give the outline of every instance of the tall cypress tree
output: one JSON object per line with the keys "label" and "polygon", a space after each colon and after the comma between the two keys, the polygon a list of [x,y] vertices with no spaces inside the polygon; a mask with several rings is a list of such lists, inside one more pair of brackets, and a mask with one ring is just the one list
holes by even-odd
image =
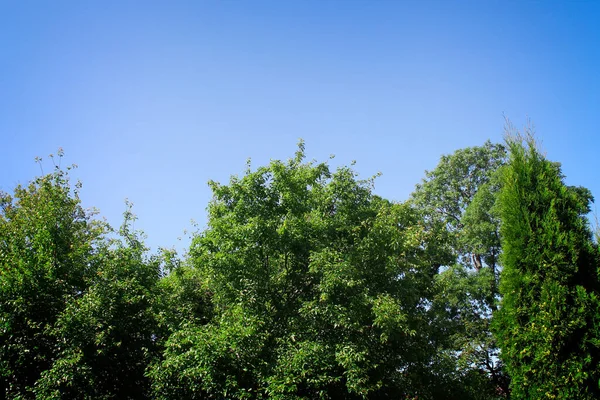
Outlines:
{"label": "tall cypress tree", "polygon": [[503,254],[502,259],[503,269],[500,288],[503,299],[495,320],[496,332],[502,355],[512,379],[512,397],[516,399],[585,399],[600,398],[599,380],[600,376],[600,313],[598,269],[599,263],[598,251],[585,215],[590,211],[589,203],[593,200],[589,190],[579,187],[569,187],[564,184],[560,164],[547,161],[537,148],[530,133],[523,136],[518,134],[507,139],[510,155],[509,163],[504,171],[503,187],[499,195],[498,204],[502,222],[501,229]]}

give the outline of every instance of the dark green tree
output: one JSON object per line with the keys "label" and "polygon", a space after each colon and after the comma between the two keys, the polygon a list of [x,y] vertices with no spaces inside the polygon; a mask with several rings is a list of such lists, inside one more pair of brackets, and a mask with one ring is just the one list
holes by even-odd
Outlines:
{"label": "dark green tree", "polygon": [[187,325],[204,325],[212,319],[214,313],[211,293],[204,278],[198,269],[194,268],[181,260],[173,250],[163,250],[161,257],[161,264],[165,273],[158,284],[159,292],[157,299],[157,316],[160,328],[160,341],[166,340],[169,335],[181,329]]}
{"label": "dark green tree", "polygon": [[123,225],[119,232],[120,238],[104,242],[98,249],[98,263],[87,289],[80,296],[69,303],[58,319],[54,334],[60,350],[50,368],[43,372],[35,387],[36,396],[40,399],[140,399],[148,398],[150,380],[144,375],[148,366],[158,355],[159,346],[158,337],[159,332],[157,312],[158,281],[160,277],[160,262],[158,258],[149,259],[139,233],[130,230],[134,217],[129,203]]}
{"label": "dark green tree", "polygon": [[412,195],[412,203],[422,212],[430,226],[439,229],[444,235],[440,243],[445,246],[443,249],[462,264],[478,271],[487,266],[495,275],[500,249],[500,242],[498,232],[499,221],[491,211],[498,188],[498,183],[493,174],[505,163],[506,153],[504,146],[487,141],[483,146],[461,149],[450,155],[442,156],[440,162],[434,170],[426,172],[426,177]]}
{"label": "dark green tree", "polygon": [[600,315],[598,267],[600,266],[597,246],[593,241],[586,214],[590,211],[591,194],[586,188],[565,186],[559,164],[548,161],[540,152],[530,134],[522,135],[516,134],[507,139],[510,152],[509,163],[503,174],[503,186],[499,196],[503,255],[502,259],[503,269],[500,290],[503,296],[501,306],[496,315],[496,331],[503,358],[512,379],[512,397],[516,399],[600,399]]}
{"label": "dark green tree", "polygon": [[[104,225],[92,219],[93,215],[82,208],[78,195],[79,185],[70,186],[68,172],[57,167],[52,173],[36,179],[26,186],[17,186],[12,196],[6,193],[0,193],[0,398],[33,398],[32,388],[42,372],[50,367],[59,351],[60,344],[54,334],[60,316],[71,302],[81,298],[98,264],[97,244],[102,241],[106,229]],[[57,155],[62,158],[62,150]]]}
{"label": "dark green tree", "polygon": [[163,360],[151,370],[156,397],[164,399],[231,398],[245,399],[356,398],[402,398],[413,395],[433,399],[428,383],[435,382],[435,375],[429,368],[435,355],[430,337],[426,294],[431,288],[433,269],[426,257],[427,234],[413,209],[407,205],[390,203],[372,194],[372,180],[357,180],[355,171],[345,167],[332,172],[326,163],[304,162],[304,148],[302,143],[296,156],[287,162],[275,161],[254,171],[248,170],[242,178],[233,177],[228,186],[211,182],[214,196],[209,206],[208,229],[194,239],[191,251],[191,263],[204,279],[213,299],[215,316],[208,324],[201,321],[184,325],[173,333],[167,342]]}
{"label": "dark green tree", "polygon": [[487,399],[507,391],[507,379],[498,360],[498,349],[490,328],[492,312],[496,309],[498,294],[497,286],[500,248],[499,221],[493,210],[499,184],[497,173],[505,162],[506,152],[504,146],[487,141],[483,146],[461,149],[450,155],[443,156],[435,169],[426,173],[426,177],[413,193],[411,202],[423,217],[432,238],[429,247],[434,253],[432,257],[436,265],[441,267],[436,279],[437,291],[432,303],[432,320],[436,323],[442,337],[439,341],[440,351],[454,359],[454,369],[468,381],[476,385],[474,391]]}

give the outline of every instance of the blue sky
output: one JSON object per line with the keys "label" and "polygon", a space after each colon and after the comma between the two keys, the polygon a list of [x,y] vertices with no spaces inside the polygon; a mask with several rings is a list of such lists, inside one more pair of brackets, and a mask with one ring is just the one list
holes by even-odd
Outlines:
{"label": "blue sky", "polygon": [[206,183],[210,179],[226,182],[230,175],[243,173],[248,156],[255,166],[293,155],[299,137],[305,138],[308,157],[323,160],[334,154],[333,166],[357,161],[356,169],[365,177],[381,172],[375,192],[390,199],[405,200],[427,170],[435,167],[440,156],[463,147],[502,140],[504,114],[520,127],[530,117],[549,159],[562,162],[568,184],[588,186],[600,200],[600,184],[597,178],[600,165],[600,1],[332,1],[78,1],[4,1],[0,2],[0,189],[7,191],[41,173],[33,157],[46,156],[62,146],[66,153],[65,162],[80,165],[73,176],[82,180],[84,206],[96,206],[113,225],[119,226],[125,198],[130,198],[151,246],[186,247],[187,240],[178,241],[193,218],[203,227],[211,194]]}

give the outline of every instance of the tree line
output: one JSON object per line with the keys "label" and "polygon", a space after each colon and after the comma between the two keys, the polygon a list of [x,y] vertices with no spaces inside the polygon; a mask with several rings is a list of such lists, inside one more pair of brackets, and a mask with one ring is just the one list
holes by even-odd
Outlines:
{"label": "tree line", "polygon": [[507,136],[505,143],[466,148],[442,157],[405,202],[393,202],[374,194],[374,178],[360,179],[352,167],[331,168],[326,162],[306,161],[303,141],[289,161],[278,160],[231,178],[228,184],[212,182],[206,229],[196,232],[184,257],[169,249],[150,255],[141,233],[133,230],[134,213],[127,203],[122,226],[117,230],[99,218],[96,211],[81,207],[80,184],[69,181],[70,167],[60,168],[0,196],[0,397],[10,399],[504,399],[600,399],[600,252],[587,218],[593,198],[586,188],[566,186],[559,164],[546,159],[528,131]]}

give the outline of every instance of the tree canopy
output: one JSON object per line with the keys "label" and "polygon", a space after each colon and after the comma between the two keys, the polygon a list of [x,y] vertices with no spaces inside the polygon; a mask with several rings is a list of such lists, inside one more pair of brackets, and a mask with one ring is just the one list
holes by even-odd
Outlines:
{"label": "tree canopy", "polygon": [[496,194],[499,189],[498,173],[506,161],[507,154],[505,146],[487,141],[483,146],[460,149],[450,155],[443,156],[435,169],[427,172],[425,178],[412,195],[411,203],[421,213],[428,230],[435,233],[431,247],[436,248],[437,262],[442,268],[435,277],[436,291],[432,307],[442,321],[447,340],[439,350],[451,354],[457,369],[469,373],[483,373],[488,379],[482,379],[478,384],[481,390],[493,393],[499,389],[506,394],[508,390],[507,376],[498,357],[499,350],[490,328],[492,313],[497,308],[498,292],[497,288],[500,250],[499,219],[494,209]]}
{"label": "tree canopy", "polygon": [[[302,143],[295,157],[287,162],[275,161],[254,171],[248,170],[242,178],[233,177],[228,186],[212,182],[214,197],[209,206],[208,229],[194,238],[190,261],[211,288],[216,314],[210,324],[190,324],[170,338],[166,346],[166,358],[153,373],[157,389],[163,398],[224,398],[320,398],[392,396],[411,392],[413,370],[426,364],[431,356],[427,338],[415,333],[427,330],[425,294],[433,271],[422,257],[426,234],[410,207],[389,202],[372,194],[372,180],[358,180],[354,171],[344,166],[332,172],[326,163],[304,162],[304,148]],[[186,381],[185,389],[178,383]]]}
{"label": "tree canopy", "polygon": [[6,193],[0,194],[0,389],[6,397],[30,396],[34,385],[44,371],[49,369],[58,352],[59,345],[54,334],[60,316],[66,309],[67,304],[81,296],[88,286],[98,262],[97,245],[105,233],[105,227],[93,219],[93,215],[81,207],[77,187],[71,189],[67,172],[57,168],[53,173],[36,179],[26,186],[17,186],[12,196]]}
{"label": "tree canopy", "polygon": [[290,160],[277,160],[231,177],[228,183],[209,182],[212,192],[206,228],[195,233],[189,251],[182,256],[167,248],[151,255],[145,245],[143,233],[133,230],[133,205],[126,203],[122,228],[114,229],[80,204],[80,184],[70,183],[70,168],[60,168],[0,196],[0,397],[10,399],[365,399],[475,400],[599,398],[600,324],[599,278],[600,255],[586,217],[592,197],[586,188],[566,186],[559,164],[545,160],[530,136],[508,136],[505,146],[488,142],[443,156],[406,202],[394,202],[375,195],[373,178],[361,179],[352,166],[331,167],[327,162],[307,161],[303,141]]}

